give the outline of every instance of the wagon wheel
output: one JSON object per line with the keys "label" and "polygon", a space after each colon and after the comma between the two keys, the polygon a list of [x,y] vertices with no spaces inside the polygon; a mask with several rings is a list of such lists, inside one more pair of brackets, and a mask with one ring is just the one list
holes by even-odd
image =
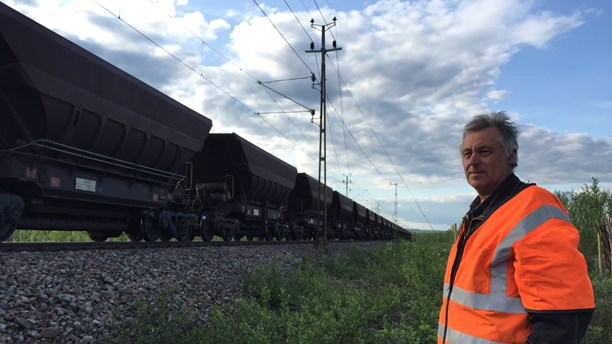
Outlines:
{"label": "wagon wheel", "polygon": [[104,234],[105,233],[93,232],[88,232],[88,235],[91,240],[95,242],[104,242],[108,239],[108,235]]}
{"label": "wagon wheel", "polygon": [[232,224],[230,229],[230,225],[226,224],[223,224],[221,225],[223,229],[222,232],[222,237],[224,241],[231,241],[236,233],[234,224],[233,226]]}
{"label": "wagon wheel", "polygon": [[0,213],[0,242],[2,242],[7,239],[11,236],[15,229],[15,223],[11,221],[6,221],[4,216],[1,216],[2,214]]}
{"label": "wagon wheel", "polygon": [[148,242],[153,242],[158,240],[161,234],[161,231],[155,220],[153,213],[144,213],[141,219],[140,228],[140,234],[143,239]]}
{"label": "wagon wheel", "polygon": [[304,230],[305,229],[301,228],[297,230],[295,234],[295,240],[302,241],[300,240],[304,240]]}
{"label": "wagon wheel", "polygon": [[244,233],[240,233],[240,224],[239,220],[235,220],[235,222],[233,226],[233,237],[235,241],[239,241],[244,237]]}
{"label": "wagon wheel", "polygon": [[202,217],[200,221],[200,235],[204,241],[210,241],[213,239],[214,235],[214,230],[213,230],[211,221],[204,215]]}
{"label": "wagon wheel", "polygon": [[283,237],[282,232],[282,227],[279,223],[275,223],[273,226],[273,236],[277,241],[281,241]]}
{"label": "wagon wheel", "polygon": [[143,240],[143,236],[139,233],[128,232],[127,235],[131,242],[139,242]]}
{"label": "wagon wheel", "polygon": [[176,226],[176,239],[179,241],[189,241],[192,237],[191,231],[191,227],[188,222],[187,218],[181,216],[178,221],[177,225]]}
{"label": "wagon wheel", "polygon": [[166,231],[162,231],[160,234],[160,240],[164,242],[166,242],[170,241],[171,237]]}
{"label": "wagon wheel", "polygon": [[195,220],[191,221],[190,221],[189,225],[190,229],[190,236],[189,241],[193,241],[195,238],[197,234],[198,229],[197,226],[197,221]]}
{"label": "wagon wheel", "polygon": [[24,202],[22,198],[16,195],[0,193],[0,242],[1,242],[7,239],[11,236],[15,229],[16,223],[22,212],[24,207]]}
{"label": "wagon wheel", "polygon": [[273,233],[267,228],[265,228],[264,231],[264,235],[262,239],[265,239],[267,241],[272,241],[273,237]]}
{"label": "wagon wheel", "polygon": [[295,239],[295,238],[294,234],[289,231],[287,231],[283,237],[286,241],[294,241]]}

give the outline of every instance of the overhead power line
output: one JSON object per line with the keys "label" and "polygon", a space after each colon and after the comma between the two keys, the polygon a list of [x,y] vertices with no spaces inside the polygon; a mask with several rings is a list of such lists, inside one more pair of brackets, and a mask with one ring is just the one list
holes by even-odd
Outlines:
{"label": "overhead power line", "polygon": [[309,39],[309,41],[313,41],[313,40],[310,35],[302,24],[293,10],[286,0],[284,0],[285,4],[286,4],[290,11],[294,16],[294,17],[302,29],[303,31]]}
{"label": "overhead power line", "polygon": [[171,19],[204,45],[212,50],[226,61],[234,66],[239,70],[243,72],[252,78],[252,79],[257,80],[257,78],[251,74],[245,69],[239,66],[217,49],[203,40],[200,36],[193,32],[179,21],[176,20],[176,17],[164,11],[159,5],[158,1],[147,0],[152,4],[161,12],[169,18]]}
{"label": "overhead power line", "polygon": [[275,29],[291,49],[298,58],[311,73],[313,72],[310,68],[289,42],[278,28],[271,19],[257,2],[256,0],[252,0],[264,15],[270,22]]}
{"label": "overhead power line", "polygon": [[91,0],[93,1],[110,14],[115,17],[136,32],[144,38],[161,49],[177,61],[195,73],[219,90],[228,96],[236,102],[248,110],[252,113],[256,113],[252,109],[242,102],[208,78],[174,54],[168,50],[144,33],[133,26],[123,19],[118,15],[114,14],[110,9],[101,4],[96,0]]}
{"label": "overhead power line", "polygon": [[[349,88],[344,81],[341,76],[339,72],[337,72],[338,77],[342,82],[345,86],[348,93],[351,97],[358,110],[362,117],[364,121],[370,130],[389,161],[393,167],[396,174],[399,178],[413,200],[420,212],[423,217],[429,225],[433,231],[433,227],[419,203],[414,196],[411,191],[408,185],[400,173],[396,165],[391,157],[388,153],[381,141],[379,137],[374,130],[367,119],[364,113],[357,102]],[[377,172],[384,178],[386,178],[382,173],[373,163],[358,143],[356,139],[342,118],[341,117],[341,121],[351,137],[360,149],[362,153],[370,163]]]}

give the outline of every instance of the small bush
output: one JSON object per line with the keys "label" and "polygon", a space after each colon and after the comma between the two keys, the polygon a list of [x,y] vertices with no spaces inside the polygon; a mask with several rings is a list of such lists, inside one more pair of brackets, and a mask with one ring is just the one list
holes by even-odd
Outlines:
{"label": "small bush", "polygon": [[582,343],[589,344],[609,343],[610,338],[612,338],[612,327],[609,325],[612,324],[612,277],[608,276],[592,275],[591,278],[595,295],[596,306],[596,310],[593,315],[587,334]]}

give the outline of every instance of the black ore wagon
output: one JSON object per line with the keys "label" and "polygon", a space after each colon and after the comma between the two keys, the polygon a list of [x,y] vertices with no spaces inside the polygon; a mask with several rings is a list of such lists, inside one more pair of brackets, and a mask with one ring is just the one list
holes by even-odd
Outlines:
{"label": "black ore wagon", "polygon": [[201,149],[212,125],[211,120],[191,110],[151,87],[8,7],[0,2],[0,241],[7,239],[15,228],[34,229],[87,230],[96,241],[127,231],[133,238],[156,239],[157,231],[148,232],[151,215],[166,204],[186,162]]}

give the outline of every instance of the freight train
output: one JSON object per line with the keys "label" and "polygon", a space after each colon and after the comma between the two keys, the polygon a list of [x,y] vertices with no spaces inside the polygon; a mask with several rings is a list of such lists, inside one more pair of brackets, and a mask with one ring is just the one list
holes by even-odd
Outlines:
{"label": "freight train", "polygon": [[[217,236],[226,240],[287,238],[294,240],[320,238],[325,227],[328,239],[372,239],[411,238],[409,232],[327,186],[321,189],[317,180],[235,134],[211,134],[212,121],[10,8],[0,2],[0,242],[9,238],[15,229],[43,229],[87,231],[92,240],[102,241],[125,232],[132,241],[191,240],[198,235],[205,241]],[[322,213],[326,208],[328,214],[326,225]]]}

